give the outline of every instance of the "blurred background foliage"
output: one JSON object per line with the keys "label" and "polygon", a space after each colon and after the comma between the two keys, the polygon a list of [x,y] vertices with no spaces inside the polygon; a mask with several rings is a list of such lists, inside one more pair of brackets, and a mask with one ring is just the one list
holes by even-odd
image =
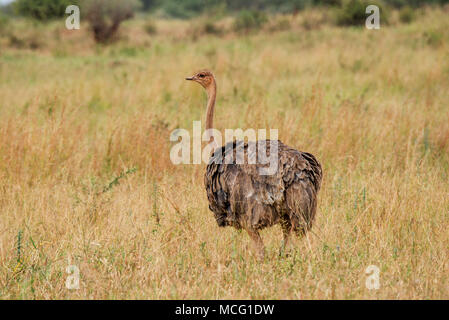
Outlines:
{"label": "blurred background foliage", "polygon": [[[281,13],[293,13],[307,7],[320,6],[327,6],[338,7],[351,6],[356,8],[367,3],[365,0],[138,0],[141,4],[139,10],[147,12],[157,12],[161,15],[177,18],[189,18],[209,12],[221,12],[232,14],[241,11],[263,11]],[[66,7],[71,4],[78,4],[82,7],[83,3],[100,2],[105,2],[101,0],[16,0],[3,7],[2,11],[14,11],[15,14],[31,17],[40,20],[46,20],[63,16]],[[449,3],[449,0],[385,0],[381,1],[377,1],[377,4],[397,8],[406,7],[418,7],[424,5],[440,5]],[[131,2],[128,0],[113,0],[106,2],[111,2],[115,5],[120,5],[120,2]],[[9,10],[11,6],[15,10]]]}
{"label": "blurred background foliage", "polygon": [[[19,47],[38,47],[38,40],[32,39],[33,45],[26,45],[18,32],[14,33],[9,28],[11,18],[22,17],[35,23],[43,23],[62,18],[66,15],[65,10],[67,6],[72,4],[79,5],[81,10],[81,19],[88,24],[94,39],[97,43],[107,43],[117,39],[119,29],[123,21],[133,18],[137,14],[145,18],[147,22],[144,27],[147,34],[152,35],[157,34],[157,28],[153,21],[158,18],[167,19],[198,20],[203,25],[193,28],[192,37],[196,38],[201,33],[221,36],[228,32],[247,33],[264,28],[271,31],[290,29],[290,22],[287,18],[271,19],[275,16],[286,15],[296,16],[299,11],[318,9],[323,13],[320,17],[307,15],[303,20],[302,25],[306,30],[317,28],[325,24],[333,24],[339,26],[357,26],[362,27],[367,16],[365,10],[368,5],[375,4],[380,7],[382,23],[390,23],[390,12],[396,11],[396,21],[403,23],[410,23],[414,20],[419,9],[424,6],[439,6],[448,4],[449,0],[378,0],[374,1],[362,0],[0,0],[0,33],[6,36],[13,45]],[[219,24],[220,19],[231,16],[232,22],[226,28]]]}

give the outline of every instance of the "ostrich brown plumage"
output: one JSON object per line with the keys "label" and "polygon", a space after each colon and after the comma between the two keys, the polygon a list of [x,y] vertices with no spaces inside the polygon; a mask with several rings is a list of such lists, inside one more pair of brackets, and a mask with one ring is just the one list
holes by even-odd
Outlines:
{"label": "ostrich brown plumage", "polygon": [[[232,226],[238,229],[245,229],[254,242],[260,259],[264,258],[264,246],[258,230],[280,223],[284,238],[281,252],[288,247],[290,237],[293,232],[302,236],[311,228],[317,210],[317,195],[320,188],[322,177],[321,165],[312,154],[298,151],[284,144],[278,140],[260,140],[256,142],[233,141],[222,147],[216,147],[208,163],[204,180],[210,209],[213,212],[219,227]],[[213,118],[216,96],[216,81],[211,71],[203,70],[186,79],[197,82],[205,88],[208,96],[206,118],[206,129],[213,129]],[[277,170],[269,175],[261,175],[260,170],[267,167],[267,164],[253,164],[247,159],[254,158],[261,149],[269,157],[273,142],[277,143]],[[237,151],[243,151],[244,159],[243,164],[237,164]],[[233,162],[219,161],[233,155]],[[215,141],[212,134],[211,143]]]}

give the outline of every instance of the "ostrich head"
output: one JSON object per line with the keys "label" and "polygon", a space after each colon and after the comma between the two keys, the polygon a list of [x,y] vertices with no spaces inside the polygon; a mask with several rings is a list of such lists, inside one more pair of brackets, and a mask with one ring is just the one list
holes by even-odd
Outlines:
{"label": "ostrich head", "polygon": [[205,70],[203,70],[196,73],[196,74],[191,77],[186,78],[186,80],[189,80],[194,81],[198,83],[203,86],[206,90],[208,90],[215,86],[215,80],[213,75],[211,71]]}
{"label": "ostrich head", "polygon": [[[186,80],[190,80],[199,83],[206,91],[208,99],[207,100],[206,123],[206,129],[213,129],[213,119],[214,111],[216,96],[216,91],[217,87],[216,84],[215,79],[211,71],[207,70],[201,70],[191,77],[186,78]],[[212,134],[211,139],[214,139]]]}

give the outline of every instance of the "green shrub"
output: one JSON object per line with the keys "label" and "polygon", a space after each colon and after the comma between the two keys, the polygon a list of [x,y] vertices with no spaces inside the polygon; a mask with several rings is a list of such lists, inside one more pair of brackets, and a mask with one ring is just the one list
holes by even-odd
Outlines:
{"label": "green shrub", "polygon": [[1,35],[5,34],[7,29],[8,29],[9,25],[9,18],[4,15],[0,13],[0,35]]}
{"label": "green shrub", "polygon": [[337,12],[337,25],[357,25],[364,26],[366,19],[366,6],[364,2],[359,0],[352,0],[344,3],[342,7]]}
{"label": "green shrub", "polygon": [[443,43],[443,33],[437,30],[428,30],[423,33],[423,36],[427,44],[432,47],[438,47],[442,45]]}
{"label": "green shrub", "polygon": [[39,20],[44,21],[62,17],[66,14],[65,13],[66,7],[73,4],[77,4],[78,1],[70,0],[16,0],[13,5],[15,10],[17,14],[24,16],[30,17]]}
{"label": "green shrub", "polygon": [[342,0],[316,0],[312,2],[317,5],[332,6],[340,6],[342,4]]}
{"label": "green shrub", "polygon": [[199,14],[202,13],[206,6],[205,5],[204,0],[164,0],[162,7],[165,13],[173,17],[184,19],[190,18]]}
{"label": "green shrub", "polygon": [[145,24],[144,28],[147,33],[147,34],[152,35],[156,34],[157,32],[157,28],[155,24],[151,21],[150,21]]}
{"label": "green shrub", "polygon": [[267,15],[263,11],[251,10],[244,10],[239,12],[234,22],[234,30],[247,32],[254,29],[260,29],[268,20]]}
{"label": "green shrub", "polygon": [[162,2],[162,0],[141,0],[141,1],[143,5],[143,10],[146,11],[151,11],[157,8]]}
{"label": "green shrub", "polygon": [[366,12],[366,8],[370,5],[376,5],[379,7],[381,23],[387,22],[387,18],[385,8],[380,4],[374,1],[362,0],[348,0],[343,3],[341,7],[337,10],[336,21],[338,25],[345,26],[365,26],[366,17],[370,16]]}
{"label": "green shrub", "polygon": [[210,21],[208,21],[204,23],[204,25],[203,29],[206,34],[212,34],[219,35],[223,33],[222,31],[217,25]]}
{"label": "green shrub", "polygon": [[406,7],[401,8],[399,12],[399,18],[402,23],[411,23],[415,18],[416,17],[414,9],[408,6],[404,6]]}

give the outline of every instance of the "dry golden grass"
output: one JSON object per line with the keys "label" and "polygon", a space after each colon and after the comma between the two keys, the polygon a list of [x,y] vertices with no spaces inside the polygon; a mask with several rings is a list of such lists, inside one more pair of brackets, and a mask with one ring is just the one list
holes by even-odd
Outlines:
{"label": "dry golden grass", "polygon": [[[448,299],[449,223],[449,22],[446,11],[429,10],[411,25],[384,26],[378,31],[325,27],[307,32],[297,29],[239,37],[233,34],[221,37],[201,36],[194,40],[178,31],[190,23],[177,21],[172,34],[166,21],[156,21],[159,32],[156,36],[145,35],[138,20],[125,25],[128,37],[109,47],[95,47],[82,30],[73,35],[54,25],[40,31],[47,45],[36,51],[3,47],[0,57],[0,295],[1,299],[192,299],[228,298],[319,299]],[[281,141],[316,155],[325,168],[316,224],[305,240],[295,242],[295,251],[290,257],[278,258],[281,233],[279,226],[264,231],[262,235],[267,246],[267,260],[263,263],[256,262],[248,236],[231,228],[219,230],[209,209],[203,184],[204,165],[172,165],[169,158],[171,130],[179,127],[191,129],[193,120],[203,120],[205,97],[200,88],[182,80],[198,68],[210,67],[218,77],[219,95],[215,121],[218,128],[278,128]],[[380,267],[380,290],[367,290],[365,270],[370,264]],[[66,289],[67,265],[78,265],[81,275],[79,291]],[[113,180],[132,168],[138,169],[125,175],[115,184]]]}

